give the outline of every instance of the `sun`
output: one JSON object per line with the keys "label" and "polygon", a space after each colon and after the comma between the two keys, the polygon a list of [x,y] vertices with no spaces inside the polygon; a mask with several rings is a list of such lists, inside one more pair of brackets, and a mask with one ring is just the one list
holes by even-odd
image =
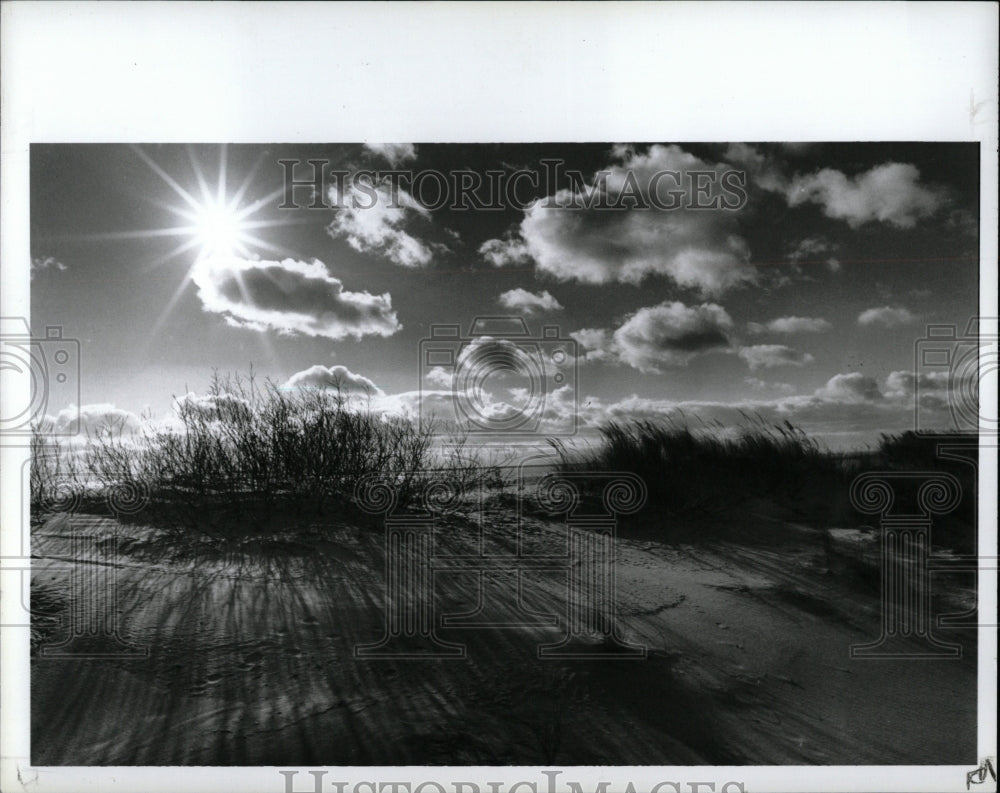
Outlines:
{"label": "sun", "polygon": [[226,147],[220,146],[217,174],[209,175],[190,146],[186,147],[190,166],[188,177],[170,174],[140,146],[134,145],[132,149],[172,192],[174,201],[168,193],[165,200],[149,195],[148,200],[162,208],[177,221],[157,228],[114,232],[89,235],[94,238],[123,240],[130,239],[149,240],[167,238],[177,238],[177,244],[145,265],[151,270],[178,258],[187,260],[186,271],[151,330],[153,337],[171,314],[198,270],[206,267],[223,266],[231,259],[257,259],[262,252],[295,257],[297,252],[261,236],[256,232],[305,222],[307,218],[275,215],[270,211],[284,191],[283,183],[255,200],[250,199],[262,159],[244,173],[234,190],[230,191],[231,178]]}
{"label": "sun", "polygon": [[190,233],[199,247],[200,258],[243,256],[247,255],[250,242],[249,227],[245,224],[241,212],[234,206],[214,200],[210,200],[188,213],[192,222]]}
{"label": "sun", "polygon": [[212,258],[253,257],[260,251],[289,254],[284,247],[262,238],[254,231],[301,222],[299,218],[262,217],[284,191],[282,186],[253,201],[246,201],[261,161],[249,170],[233,192],[229,192],[228,158],[225,145],[220,150],[217,177],[212,181],[189,146],[188,151],[193,180],[187,187],[166,171],[138,146],[132,146],[133,150],[181,201],[179,202],[156,202],[180,220],[182,224],[142,231],[118,233],[108,236],[142,238],[170,236],[178,238],[178,245],[159,260],[165,261],[194,250],[196,256],[192,267]]}

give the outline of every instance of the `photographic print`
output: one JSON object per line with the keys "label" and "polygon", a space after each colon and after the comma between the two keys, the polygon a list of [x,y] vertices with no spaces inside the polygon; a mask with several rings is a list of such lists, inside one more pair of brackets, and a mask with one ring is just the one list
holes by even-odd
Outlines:
{"label": "photographic print", "polygon": [[996,343],[979,332],[979,145],[966,143],[610,143],[602,144],[163,145],[35,144],[31,147],[31,329],[5,328],[6,352],[30,354],[46,385],[20,414],[31,452],[27,491],[31,538],[31,763],[42,766],[385,766],[976,765],[977,660],[976,513],[980,373],[986,360],[995,377]]}
{"label": "photographic print", "polygon": [[518,3],[0,3],[0,790],[315,793],[847,793],[996,790],[997,172],[997,6],[978,3],[784,4]]}

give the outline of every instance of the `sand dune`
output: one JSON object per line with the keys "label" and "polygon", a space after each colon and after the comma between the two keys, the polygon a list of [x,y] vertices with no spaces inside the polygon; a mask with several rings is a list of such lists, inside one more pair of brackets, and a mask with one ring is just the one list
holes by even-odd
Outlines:
{"label": "sand dune", "polygon": [[[560,640],[560,626],[439,628],[441,639],[467,646],[464,659],[378,660],[355,658],[354,646],[379,640],[384,618],[384,536],[375,528],[334,521],[172,558],[154,530],[95,516],[59,514],[34,530],[33,602],[42,639],[32,662],[32,762],[37,765],[781,764],[946,764],[974,762],[976,697],[975,632],[948,631],[947,639],[963,643],[962,660],[850,660],[848,647],[879,636],[879,592],[844,559],[833,559],[811,531],[779,526],[780,542],[667,544],[627,529],[617,541],[618,627],[627,641],[648,648],[644,660],[539,660],[536,646]],[[521,606],[557,617],[565,613],[565,571],[545,570],[524,574]],[[480,580],[475,571],[437,573],[437,615],[475,611]],[[487,576],[481,622],[503,623],[522,611],[513,573],[496,570]],[[80,638],[58,648],[75,607],[80,614],[116,615],[122,645],[112,637]],[[439,531],[439,546],[457,554],[473,550],[477,535],[460,517]],[[484,542],[498,553],[511,550],[508,514],[491,514]],[[525,527],[530,542],[559,544],[562,527],[539,519]],[[95,605],[87,593],[106,593],[111,580],[118,584],[114,605]]]}

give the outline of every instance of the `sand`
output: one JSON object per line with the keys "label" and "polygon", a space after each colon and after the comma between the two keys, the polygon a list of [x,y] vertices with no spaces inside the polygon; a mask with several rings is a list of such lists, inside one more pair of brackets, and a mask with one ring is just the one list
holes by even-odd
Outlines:
{"label": "sand", "polygon": [[[540,660],[536,649],[565,635],[559,625],[506,626],[520,614],[515,574],[492,566],[481,621],[499,626],[474,628],[438,627],[442,641],[465,644],[465,656],[451,659],[361,659],[354,647],[379,640],[384,627],[384,535],[375,524],[327,518],[284,532],[267,532],[238,543],[207,543],[192,553],[149,526],[122,524],[107,516],[54,515],[33,530],[33,603],[41,636],[31,668],[31,760],[34,765],[262,765],[557,764],[574,765],[815,764],[974,764],[976,717],[975,633],[949,629],[942,637],[962,644],[962,659],[855,660],[848,647],[875,640],[881,631],[876,561],[856,552],[864,537],[851,533],[849,553],[805,527],[776,523],[749,541],[684,541],[665,518],[643,517],[622,526],[617,543],[618,631],[628,644],[645,647],[644,659]],[[566,571],[542,569],[522,576],[522,604],[534,612],[565,615]],[[475,611],[480,574],[451,570],[435,574],[437,615]],[[74,608],[117,622],[118,636],[83,637],[59,647]],[[439,530],[437,552],[468,553],[475,549],[476,530],[458,517]],[[510,553],[513,513],[498,508],[487,517],[484,544],[494,553]],[[525,536],[540,547],[565,548],[562,526],[539,518],[526,521]],[[951,611],[969,605],[968,581],[955,577],[946,604]],[[118,589],[109,606],[95,605],[88,592],[108,592],[112,580]]]}

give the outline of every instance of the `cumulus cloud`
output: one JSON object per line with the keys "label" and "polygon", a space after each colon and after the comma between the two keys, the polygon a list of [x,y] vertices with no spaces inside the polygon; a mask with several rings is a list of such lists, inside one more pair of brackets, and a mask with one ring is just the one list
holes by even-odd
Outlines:
{"label": "cumulus cloud", "polygon": [[[704,296],[717,295],[757,279],[753,268],[746,266],[750,251],[738,233],[736,212],[722,209],[686,209],[689,204],[716,200],[727,165],[706,162],[676,146],[654,145],[644,152],[616,146],[612,164],[581,191],[560,190],[556,194],[527,208],[516,233],[503,239],[487,241],[479,250],[486,260],[501,267],[531,258],[538,270],[559,280],[599,285],[616,282],[638,283],[648,276],[661,275]],[[713,185],[708,197],[694,195],[694,179],[683,178],[680,185],[666,179],[654,180],[654,175],[667,171],[687,175],[700,171],[706,174],[705,183]],[[615,211],[590,204],[629,204],[634,200],[651,207],[633,211]],[[657,209],[671,199],[670,190],[680,193],[680,208]]]}
{"label": "cumulus cloud", "polygon": [[537,313],[550,312],[562,310],[563,306],[547,291],[533,293],[521,288],[517,288],[502,293],[499,298],[500,304],[506,308],[530,315]]}
{"label": "cumulus cloud", "polygon": [[288,259],[281,261],[254,261],[230,257],[206,259],[197,264],[192,275],[205,311],[221,314],[230,325],[260,330],[272,329],[281,333],[340,339],[351,337],[358,339],[369,335],[388,336],[400,330],[401,326],[393,310],[389,293],[374,295],[364,291],[347,292],[340,280],[331,276],[321,261],[304,262]]}
{"label": "cumulus cloud", "polygon": [[904,307],[887,306],[868,309],[859,314],[857,321],[860,325],[865,326],[881,325],[887,327],[892,327],[913,322],[917,317]]}
{"label": "cumulus cloud", "polygon": [[48,270],[66,271],[67,267],[63,262],[52,256],[45,256],[41,257],[36,257],[32,258],[30,266],[30,277],[33,281],[37,273]]}
{"label": "cumulus cloud", "polygon": [[977,382],[978,372],[971,371],[956,375],[948,371],[931,371],[918,373],[903,370],[893,372],[887,377],[885,387],[885,398],[916,405],[918,401],[921,408],[927,410],[949,410],[953,399],[959,403],[963,402],[963,395],[978,394]]}
{"label": "cumulus cloud", "polygon": [[367,149],[378,154],[384,158],[394,167],[416,158],[416,148],[414,144],[410,143],[377,143],[372,142],[364,144]]}
{"label": "cumulus cloud", "polygon": [[838,374],[829,379],[825,385],[815,391],[815,395],[823,400],[844,403],[874,402],[879,400],[882,396],[875,378],[856,372],[842,374]]}
{"label": "cumulus cloud", "polygon": [[332,390],[341,395],[358,394],[377,396],[383,396],[384,392],[370,379],[362,375],[351,372],[347,367],[340,365],[327,367],[317,364],[294,374],[284,383],[283,388],[290,389],[309,389]]}
{"label": "cumulus cloud", "polygon": [[922,389],[937,391],[946,391],[950,385],[951,375],[948,371],[937,370],[918,374],[911,371],[901,370],[891,372],[886,381],[886,395],[905,397],[912,396],[918,387]]}
{"label": "cumulus cloud", "polygon": [[741,166],[752,174],[751,185],[770,191],[781,192],[786,182],[786,177],[777,161],[763,152],[760,148],[743,143],[733,143],[728,146],[723,157],[727,162]]}
{"label": "cumulus cloud", "polygon": [[81,436],[94,437],[109,432],[116,434],[129,435],[140,431],[143,426],[142,418],[131,412],[117,407],[111,403],[94,403],[77,406],[72,403],[54,415],[46,415],[39,423],[39,429],[46,434],[52,432],[58,435],[74,434],[78,431]]}
{"label": "cumulus cloud", "polygon": [[523,240],[508,232],[503,238],[486,240],[479,248],[478,252],[484,260],[495,267],[513,266],[527,263],[531,260],[531,256],[526,245]]}
{"label": "cumulus cloud", "polygon": [[405,228],[415,220],[427,220],[430,212],[401,187],[394,193],[389,184],[383,182],[361,188],[349,184],[342,196],[337,186],[330,188],[330,201],[335,207],[333,220],[327,228],[327,234],[336,239],[343,239],[358,252],[376,253],[401,266],[418,269],[429,264],[435,251],[447,252],[447,247],[439,243],[426,242],[409,233]]}
{"label": "cumulus cloud", "polygon": [[429,369],[424,376],[425,380],[430,384],[440,389],[448,389],[452,388],[454,379],[454,371],[440,366],[436,366]]}
{"label": "cumulus cloud", "polygon": [[428,389],[391,394],[373,401],[372,409],[384,415],[397,416],[414,420],[419,416],[432,419],[439,430],[446,432],[458,429],[490,430],[496,428],[496,422],[524,418],[526,422],[515,430],[537,437],[570,432],[576,427],[579,416],[574,387],[568,384],[540,393],[532,393],[526,388],[516,385],[494,390],[481,388],[467,395],[469,399],[463,401],[463,409],[456,409],[455,394],[449,381],[446,389]]}
{"label": "cumulus cloud", "polygon": [[769,332],[779,334],[816,333],[828,331],[833,327],[826,319],[817,318],[789,316],[777,318],[766,323],[748,323],[747,328],[751,333],[758,334]]}
{"label": "cumulus cloud", "polygon": [[813,356],[807,353],[800,352],[783,345],[766,345],[742,346],[738,351],[739,357],[746,361],[751,371],[763,368],[772,368],[780,366],[796,366],[800,367],[813,361]]}
{"label": "cumulus cloud", "polygon": [[197,394],[192,391],[174,399],[174,412],[181,417],[195,417],[208,421],[224,421],[228,419],[248,417],[251,410],[251,406],[248,400],[243,397],[227,393],[209,394]]}
{"label": "cumulus cloud", "polygon": [[846,221],[853,229],[876,220],[900,228],[913,228],[919,219],[933,215],[947,202],[943,191],[920,184],[918,169],[911,164],[891,163],[876,166],[865,172],[852,177],[833,169],[823,169],[811,175],[797,175],[790,180],[785,192],[789,205],[794,207],[804,203],[818,204],[826,216]]}
{"label": "cumulus cloud", "polygon": [[374,409],[382,413],[410,418],[432,418],[440,429],[447,432],[455,429],[496,430],[499,423],[512,421],[516,426],[507,427],[511,432],[533,434],[543,436],[547,433],[563,434],[575,426],[576,414],[575,390],[571,377],[560,386],[553,375],[567,372],[565,361],[560,367],[546,356],[509,339],[483,336],[474,339],[460,349],[454,367],[433,367],[424,373],[424,389],[388,395],[373,401]]}
{"label": "cumulus cloud", "polygon": [[[564,386],[546,394],[540,414],[539,433],[558,432],[570,428],[593,429],[608,421],[640,419],[715,422],[724,427],[746,427],[748,415],[759,417],[764,422],[774,424],[790,421],[811,433],[850,437],[861,443],[880,431],[900,431],[912,427],[914,394],[919,392],[922,406],[933,410],[925,415],[940,418],[942,428],[948,424],[946,401],[949,376],[943,372],[920,373],[900,371],[890,373],[881,387],[877,379],[859,372],[837,373],[814,391],[796,394],[792,385],[751,376],[743,380],[755,396],[735,401],[677,400],[630,395],[610,402],[595,396],[581,395],[578,399],[572,387]],[[374,402],[376,409],[387,414],[411,417],[433,415],[447,423],[465,419],[457,416],[450,381],[444,389],[416,391],[384,396]],[[485,390],[476,396],[479,415],[493,419],[509,417],[524,409],[527,394],[524,388],[512,387],[495,393]]]}
{"label": "cumulus cloud", "polygon": [[[899,228],[913,228],[919,220],[932,216],[949,204],[949,197],[943,188],[921,183],[919,171],[913,164],[892,162],[883,163],[861,173],[850,176],[836,169],[826,168],[811,174],[787,174],[784,165],[775,157],[760,148],[736,143],[728,148],[725,155],[727,160],[744,166],[752,175],[749,183],[764,190],[782,195],[791,207],[809,203],[817,205],[827,217],[842,220],[854,229],[870,222],[880,222]],[[803,258],[820,252],[810,252],[808,244],[802,252]],[[834,258],[832,267],[838,266]]]}
{"label": "cumulus cloud", "polygon": [[[776,424],[789,421],[811,433],[852,436],[861,441],[880,431],[904,430],[913,426],[913,392],[905,386],[919,381],[918,391],[928,391],[921,398],[921,406],[937,410],[945,406],[940,397],[943,379],[936,373],[927,381],[908,372],[894,372],[888,376],[882,390],[875,378],[856,372],[836,374],[811,393],[795,394],[793,386],[783,383],[770,383],[755,377],[746,378],[745,383],[760,396],[729,402],[690,400],[679,401],[632,395],[611,403],[589,396],[580,400],[579,421],[581,427],[595,427],[609,420],[639,419],[716,422],[725,427],[745,427],[749,414],[767,423]],[[939,417],[941,427],[948,426],[947,412],[927,413],[927,417]]]}
{"label": "cumulus cloud", "polygon": [[628,365],[645,373],[659,373],[668,367],[684,366],[697,355],[729,349],[733,322],[726,310],[717,304],[709,303],[689,307],[680,302],[668,302],[642,308],[632,314],[612,333],[602,329],[585,328],[570,334],[585,350],[587,360],[611,360]]}
{"label": "cumulus cloud", "polygon": [[584,328],[568,334],[576,341],[583,353],[584,360],[596,361],[608,358],[610,351],[609,330],[598,328]]}

